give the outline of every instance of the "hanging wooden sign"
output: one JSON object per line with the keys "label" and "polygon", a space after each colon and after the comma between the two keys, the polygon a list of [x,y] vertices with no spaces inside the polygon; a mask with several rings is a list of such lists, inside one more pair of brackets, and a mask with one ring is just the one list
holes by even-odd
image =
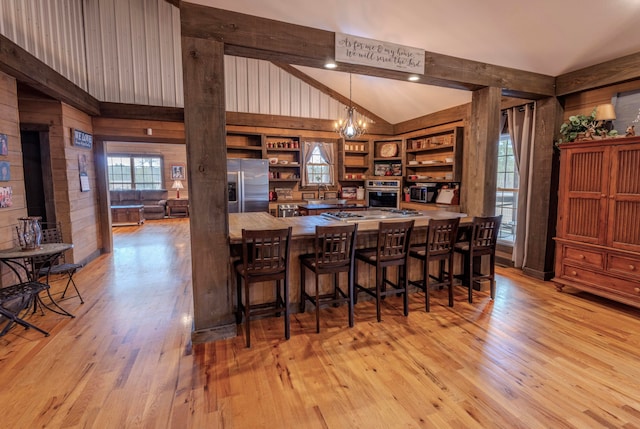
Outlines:
{"label": "hanging wooden sign", "polygon": [[424,50],[352,35],[335,32],[335,60],[341,62],[363,65],[412,73],[423,74],[425,65],[425,52]]}

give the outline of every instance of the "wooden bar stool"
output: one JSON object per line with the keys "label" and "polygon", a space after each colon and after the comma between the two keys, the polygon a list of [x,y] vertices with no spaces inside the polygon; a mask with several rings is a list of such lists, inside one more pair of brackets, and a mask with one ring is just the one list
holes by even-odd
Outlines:
{"label": "wooden bar stool", "polygon": [[[301,288],[300,311],[305,312],[305,304],[308,299],[315,306],[316,320],[316,332],[320,333],[320,305],[327,304],[336,304],[344,302],[348,303],[349,328],[354,326],[353,308],[354,304],[354,289],[353,272],[355,244],[357,232],[357,224],[338,226],[316,226],[316,232],[314,244],[315,253],[300,255],[300,282]],[[319,276],[323,274],[334,274],[333,293],[320,294]],[[305,268],[311,270],[315,275],[315,294],[310,294],[306,291]],[[339,285],[339,276],[340,272],[348,272],[347,292],[343,291]]]}
{"label": "wooden bar stool", "polygon": [[[408,316],[407,275],[407,262],[410,239],[414,224],[414,220],[394,222],[380,222],[378,232],[376,248],[357,249],[355,253],[356,259],[376,267],[375,286],[364,286],[356,283],[357,289],[374,297],[376,302],[377,321],[381,322],[381,299],[393,294],[403,294],[404,315]],[[398,267],[398,278],[395,284],[387,279],[387,268],[392,266]],[[356,263],[354,269],[354,275],[357,280],[357,270],[358,264]],[[357,303],[357,293],[354,299]],[[391,286],[391,289],[387,289],[387,285]]]}
{"label": "wooden bar stool", "polygon": [[[425,243],[410,246],[409,256],[418,260],[422,261],[422,279],[415,281],[409,281],[410,284],[422,289],[425,293],[425,308],[428,313],[430,309],[429,289],[433,287],[440,287],[447,286],[449,298],[448,306],[453,307],[453,248],[455,244],[460,218],[453,218],[451,219],[431,219],[428,226]],[[432,275],[429,268],[430,262],[435,262],[439,262],[439,269],[438,276]],[[445,273],[445,262],[448,261],[448,268]]]}
{"label": "wooden bar stool", "polygon": [[[455,243],[454,251],[464,256],[464,272],[462,276],[463,284],[468,284],[468,302],[472,304],[472,291],[474,281],[479,281],[485,279],[490,280],[490,293],[491,299],[495,299],[495,251],[502,215],[497,216],[485,217],[474,217],[472,223],[469,239],[469,241]],[[490,261],[488,274],[481,273],[481,257],[484,255],[489,255]]]}
{"label": "wooden bar stool", "polygon": [[[292,227],[283,229],[267,230],[242,230],[242,260],[236,265],[237,291],[237,323],[241,322],[243,313],[245,317],[245,326],[247,347],[250,347],[250,319],[252,315],[263,315],[272,314],[279,315],[284,312],[285,337],[288,341],[290,337],[289,304],[289,288],[288,279],[290,247]],[[250,293],[250,284],[275,280],[275,301],[261,304],[251,304]],[[245,303],[242,302],[242,283],[244,279]]]}

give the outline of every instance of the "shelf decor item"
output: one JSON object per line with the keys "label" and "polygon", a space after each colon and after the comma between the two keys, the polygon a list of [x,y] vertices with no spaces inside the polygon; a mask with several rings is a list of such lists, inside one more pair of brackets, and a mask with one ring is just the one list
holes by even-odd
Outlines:
{"label": "shelf decor item", "polygon": [[16,228],[19,245],[24,250],[32,250],[40,247],[42,236],[42,230],[40,224],[41,217],[35,216],[30,216],[26,217],[22,217],[18,219],[20,223]]}
{"label": "shelf decor item", "polygon": [[[606,125],[611,119],[611,109],[599,109],[597,105],[589,115],[582,115],[584,114],[570,116],[567,122],[563,123],[560,128],[560,138],[557,143],[564,143],[578,141],[584,141],[615,137],[619,133],[615,130],[608,130]],[[612,117],[615,119],[615,112]]]}
{"label": "shelf decor item", "polygon": [[389,158],[396,157],[398,153],[398,145],[395,143],[384,143],[380,148],[380,156],[383,158]]}
{"label": "shelf decor item", "polygon": [[355,109],[352,104],[351,97],[352,93],[351,74],[349,76],[349,105],[347,108],[347,115],[346,119],[340,119],[335,124],[335,129],[343,139],[352,139],[360,136],[364,134],[366,130],[366,123],[362,120],[355,120]]}

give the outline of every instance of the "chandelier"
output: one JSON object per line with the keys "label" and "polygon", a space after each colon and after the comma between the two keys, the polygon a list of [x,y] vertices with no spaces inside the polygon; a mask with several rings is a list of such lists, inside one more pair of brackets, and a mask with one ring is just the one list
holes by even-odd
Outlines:
{"label": "chandelier", "polygon": [[349,105],[347,108],[347,115],[346,119],[340,119],[335,124],[335,129],[340,135],[342,137],[346,139],[351,139],[364,135],[366,126],[365,122],[361,120],[356,121],[354,116],[356,109],[353,107],[351,98],[352,92],[351,73],[349,76]]}

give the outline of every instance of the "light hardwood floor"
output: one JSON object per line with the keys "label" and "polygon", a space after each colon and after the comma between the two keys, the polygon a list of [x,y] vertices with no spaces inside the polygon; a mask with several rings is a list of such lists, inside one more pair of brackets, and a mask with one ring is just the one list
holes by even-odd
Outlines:
{"label": "light hardwood floor", "polygon": [[557,292],[553,284],[532,280],[511,269],[498,269],[497,299],[492,302],[486,293],[477,294],[474,304],[467,304],[465,289],[456,288],[454,308],[446,307],[446,291],[432,293],[432,313],[424,313],[422,293],[412,293],[409,318],[401,316],[401,298],[389,298],[383,305],[383,321],[377,324],[373,302],[360,301],[356,307],[356,326],[348,330],[346,307],[322,309],[320,334],[316,334],[313,312],[292,315],[292,340],[284,342],[281,318],[270,318],[252,322],[252,349],[246,349],[242,332],[234,339],[202,345],[190,344],[192,306],[190,276],[188,220],[174,219],[115,229],[113,254],[102,256],[78,272],[77,280],[86,302],[83,306],[73,297],[61,303],[78,317],[71,319],[49,313],[29,318],[52,332],[50,337],[16,327],[0,340],[1,428],[131,428],[599,428],[639,428],[640,420],[640,311],[575,291]]}

